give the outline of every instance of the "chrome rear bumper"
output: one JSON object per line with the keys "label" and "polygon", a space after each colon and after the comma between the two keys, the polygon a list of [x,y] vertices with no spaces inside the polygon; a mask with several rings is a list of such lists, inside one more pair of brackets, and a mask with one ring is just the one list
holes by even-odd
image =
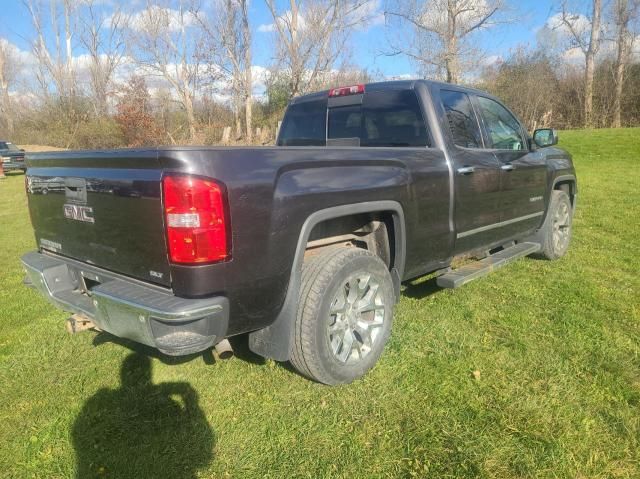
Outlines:
{"label": "chrome rear bumper", "polygon": [[228,324],[228,300],[224,297],[201,298],[193,299],[176,297],[169,290],[151,285],[147,286],[141,283],[96,267],[61,257],[31,251],[21,258],[29,280],[27,284],[32,286],[56,306],[63,310],[86,315],[101,329],[119,337],[128,339],[156,348],[168,355],[187,355],[207,349],[225,337]]}

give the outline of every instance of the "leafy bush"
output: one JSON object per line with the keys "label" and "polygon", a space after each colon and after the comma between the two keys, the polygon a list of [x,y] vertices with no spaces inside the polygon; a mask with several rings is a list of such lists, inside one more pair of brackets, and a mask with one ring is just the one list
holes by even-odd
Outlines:
{"label": "leafy bush", "polygon": [[121,129],[113,117],[106,117],[104,118],[95,118],[78,124],[77,132],[74,136],[71,147],[79,149],[96,149],[119,148],[127,145]]}

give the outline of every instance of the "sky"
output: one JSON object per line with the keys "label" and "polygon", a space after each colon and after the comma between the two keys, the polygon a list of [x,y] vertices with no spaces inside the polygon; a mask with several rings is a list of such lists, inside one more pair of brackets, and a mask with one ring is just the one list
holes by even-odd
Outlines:
{"label": "sky", "polygon": [[[508,24],[490,28],[478,35],[480,46],[494,58],[507,56],[510,50],[522,44],[534,45],[536,41],[536,33],[555,12],[557,2],[550,0],[511,0],[514,22]],[[352,62],[373,73],[377,73],[386,77],[405,76],[415,74],[415,69],[408,59],[402,56],[384,56],[386,32],[382,14],[383,0],[373,0],[380,14],[376,21],[356,31],[353,36],[351,46],[353,54]],[[0,0],[1,11],[0,35],[24,51],[29,50],[29,42],[33,37],[33,31],[28,14],[22,0]],[[250,5],[250,20],[253,32],[253,64],[266,67],[272,62],[270,44],[273,40],[273,33],[265,31],[272,20],[263,0],[253,0]],[[138,0],[132,0],[125,3],[132,5],[140,4],[139,9],[145,8],[145,2]],[[117,0],[103,0],[105,11]],[[77,46],[77,54],[82,53]],[[284,8],[285,2],[280,0]]]}

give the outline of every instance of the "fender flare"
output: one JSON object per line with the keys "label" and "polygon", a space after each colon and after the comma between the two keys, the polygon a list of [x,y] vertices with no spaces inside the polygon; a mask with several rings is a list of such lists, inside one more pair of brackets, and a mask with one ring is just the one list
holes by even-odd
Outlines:
{"label": "fender flare", "polygon": [[289,361],[290,346],[292,342],[293,327],[297,310],[303,261],[307,242],[313,228],[318,224],[326,220],[363,213],[392,212],[394,236],[394,260],[391,272],[397,299],[400,294],[400,284],[404,270],[406,255],[406,234],[404,214],[401,204],[396,201],[382,200],[336,206],[314,212],[303,223],[299,236],[284,303],[274,322],[265,328],[249,333],[249,348],[256,354],[279,361]]}
{"label": "fender flare", "polygon": [[[556,189],[557,184],[563,182],[572,182],[574,186],[573,191],[572,208],[573,212],[575,212],[577,200],[578,192],[578,188],[577,179],[575,175],[571,174],[566,174],[562,175],[559,175],[553,178],[553,180],[549,194]],[[546,211],[545,216],[546,218]]]}
{"label": "fender flare", "polygon": [[549,184],[548,188],[547,196],[549,199],[545,207],[544,213],[542,217],[541,222],[536,230],[537,232],[543,225],[546,220],[550,205],[551,201],[551,195],[555,188],[558,183],[568,181],[572,181],[575,186],[574,195],[574,199],[572,203],[572,211],[575,213],[577,198],[578,191],[577,186],[577,180],[575,175],[571,174],[566,174],[553,177]]}
{"label": "fender flare", "polygon": [[575,188],[574,195],[578,196],[577,195],[578,191],[577,184],[577,180],[575,175],[561,175],[554,177],[552,185],[551,190],[554,190],[557,184],[561,182],[566,182],[568,181],[573,182]]}

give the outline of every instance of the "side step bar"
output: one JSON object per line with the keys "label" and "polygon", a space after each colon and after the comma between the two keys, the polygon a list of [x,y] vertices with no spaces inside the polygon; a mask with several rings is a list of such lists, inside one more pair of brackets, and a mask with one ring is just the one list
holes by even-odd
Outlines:
{"label": "side step bar", "polygon": [[536,243],[527,242],[523,242],[502,250],[483,259],[466,265],[451,271],[437,278],[437,285],[443,288],[457,288],[475,279],[485,276],[515,260],[539,251],[540,245]]}

